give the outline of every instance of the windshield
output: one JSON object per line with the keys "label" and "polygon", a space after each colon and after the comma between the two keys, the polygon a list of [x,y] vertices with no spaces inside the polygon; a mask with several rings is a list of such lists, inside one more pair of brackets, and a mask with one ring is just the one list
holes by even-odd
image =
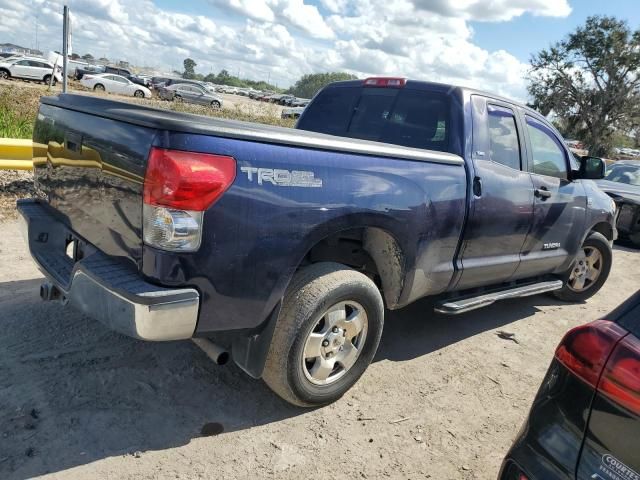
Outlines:
{"label": "windshield", "polygon": [[624,164],[612,164],[607,169],[605,179],[611,181],[636,186],[640,186],[640,165]]}
{"label": "windshield", "polygon": [[384,88],[367,88],[360,86],[331,87],[324,90],[310,103],[297,126],[298,129],[349,137],[395,144],[404,146],[441,151],[449,151],[449,99],[445,94],[423,90]]}

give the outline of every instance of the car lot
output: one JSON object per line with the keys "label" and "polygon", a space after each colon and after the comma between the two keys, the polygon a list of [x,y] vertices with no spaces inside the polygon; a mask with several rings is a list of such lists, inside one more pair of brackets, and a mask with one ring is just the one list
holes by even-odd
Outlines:
{"label": "car lot", "polygon": [[[191,342],[143,343],[119,335],[69,309],[39,301],[38,292],[41,277],[28,256],[15,220],[0,224],[0,309],[3,326],[0,350],[0,478],[7,479],[44,475],[53,478],[300,478],[315,470],[325,478],[394,478],[495,479],[501,461],[526,414],[559,340],[567,329],[608,312],[640,286],[640,251],[616,245],[612,273],[603,290],[585,304],[567,305],[545,295],[501,303],[457,317],[433,315],[429,302],[418,302],[404,310],[389,313],[378,356],[363,378],[343,399],[328,407],[310,411],[288,406],[258,381],[250,379],[234,366],[216,367]],[[498,337],[496,331],[514,332],[516,342]]]}

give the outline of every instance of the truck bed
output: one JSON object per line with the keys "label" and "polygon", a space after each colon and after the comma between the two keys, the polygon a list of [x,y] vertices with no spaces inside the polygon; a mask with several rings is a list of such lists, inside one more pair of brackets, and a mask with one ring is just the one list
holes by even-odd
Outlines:
{"label": "truck bed", "polygon": [[393,158],[453,164],[461,164],[462,160],[459,156],[447,153],[431,151],[344,137],[339,137],[313,132],[263,124],[209,117],[158,109],[85,95],[71,94],[62,94],[41,99],[42,104],[48,105],[156,130],[188,133],[291,146]]}

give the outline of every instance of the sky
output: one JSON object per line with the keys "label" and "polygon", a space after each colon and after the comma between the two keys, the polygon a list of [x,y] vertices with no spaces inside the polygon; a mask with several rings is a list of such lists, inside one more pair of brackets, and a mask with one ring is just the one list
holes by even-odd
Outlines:
{"label": "sky", "polygon": [[[267,79],[281,87],[288,87],[304,74],[343,70],[361,77],[384,75],[443,82],[483,89],[521,100],[526,100],[526,77],[530,55],[565,37],[590,15],[605,14],[628,20],[632,29],[640,28],[640,9],[634,0],[412,0],[66,0],[72,12],[73,51],[81,55],[88,52],[95,56],[128,61],[133,65],[152,67],[161,72],[182,69],[182,61],[189,56],[197,62],[196,72],[205,74],[225,69],[234,75],[256,80]],[[63,0],[0,0],[0,43],[13,43],[42,50],[61,50]]]}

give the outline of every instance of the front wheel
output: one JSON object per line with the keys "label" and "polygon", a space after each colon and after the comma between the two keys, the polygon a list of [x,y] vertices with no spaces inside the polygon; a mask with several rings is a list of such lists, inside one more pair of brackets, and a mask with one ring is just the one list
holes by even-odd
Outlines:
{"label": "front wheel", "polygon": [[211,106],[215,109],[220,109],[221,107],[221,106],[220,102],[216,101],[212,101]]}
{"label": "front wheel", "polygon": [[588,236],[570,269],[565,276],[565,283],[562,289],[555,291],[554,295],[559,299],[572,302],[584,301],[592,296],[603,286],[609,275],[612,264],[612,250],[608,240],[601,233],[593,232]]}
{"label": "front wheel", "polygon": [[98,91],[103,92],[105,91],[105,89],[104,85],[100,84],[96,84],[93,89],[94,91]]}
{"label": "front wheel", "polygon": [[2,69],[4,70],[0,70],[0,79],[5,79],[5,80],[10,78],[10,76],[11,76],[9,71]]}
{"label": "front wheel", "polygon": [[295,275],[285,295],[266,362],[263,379],[271,389],[285,400],[295,405],[309,407],[328,404],[338,399],[354,385],[372,361],[379,343],[384,321],[384,309],[381,294],[372,280],[363,274],[341,264],[327,262],[315,264],[304,268]]}
{"label": "front wheel", "polygon": [[51,81],[51,85],[54,86],[57,84],[57,81],[55,77],[54,77],[52,82],[51,80],[51,75],[46,75],[43,79],[43,83],[48,86]]}

